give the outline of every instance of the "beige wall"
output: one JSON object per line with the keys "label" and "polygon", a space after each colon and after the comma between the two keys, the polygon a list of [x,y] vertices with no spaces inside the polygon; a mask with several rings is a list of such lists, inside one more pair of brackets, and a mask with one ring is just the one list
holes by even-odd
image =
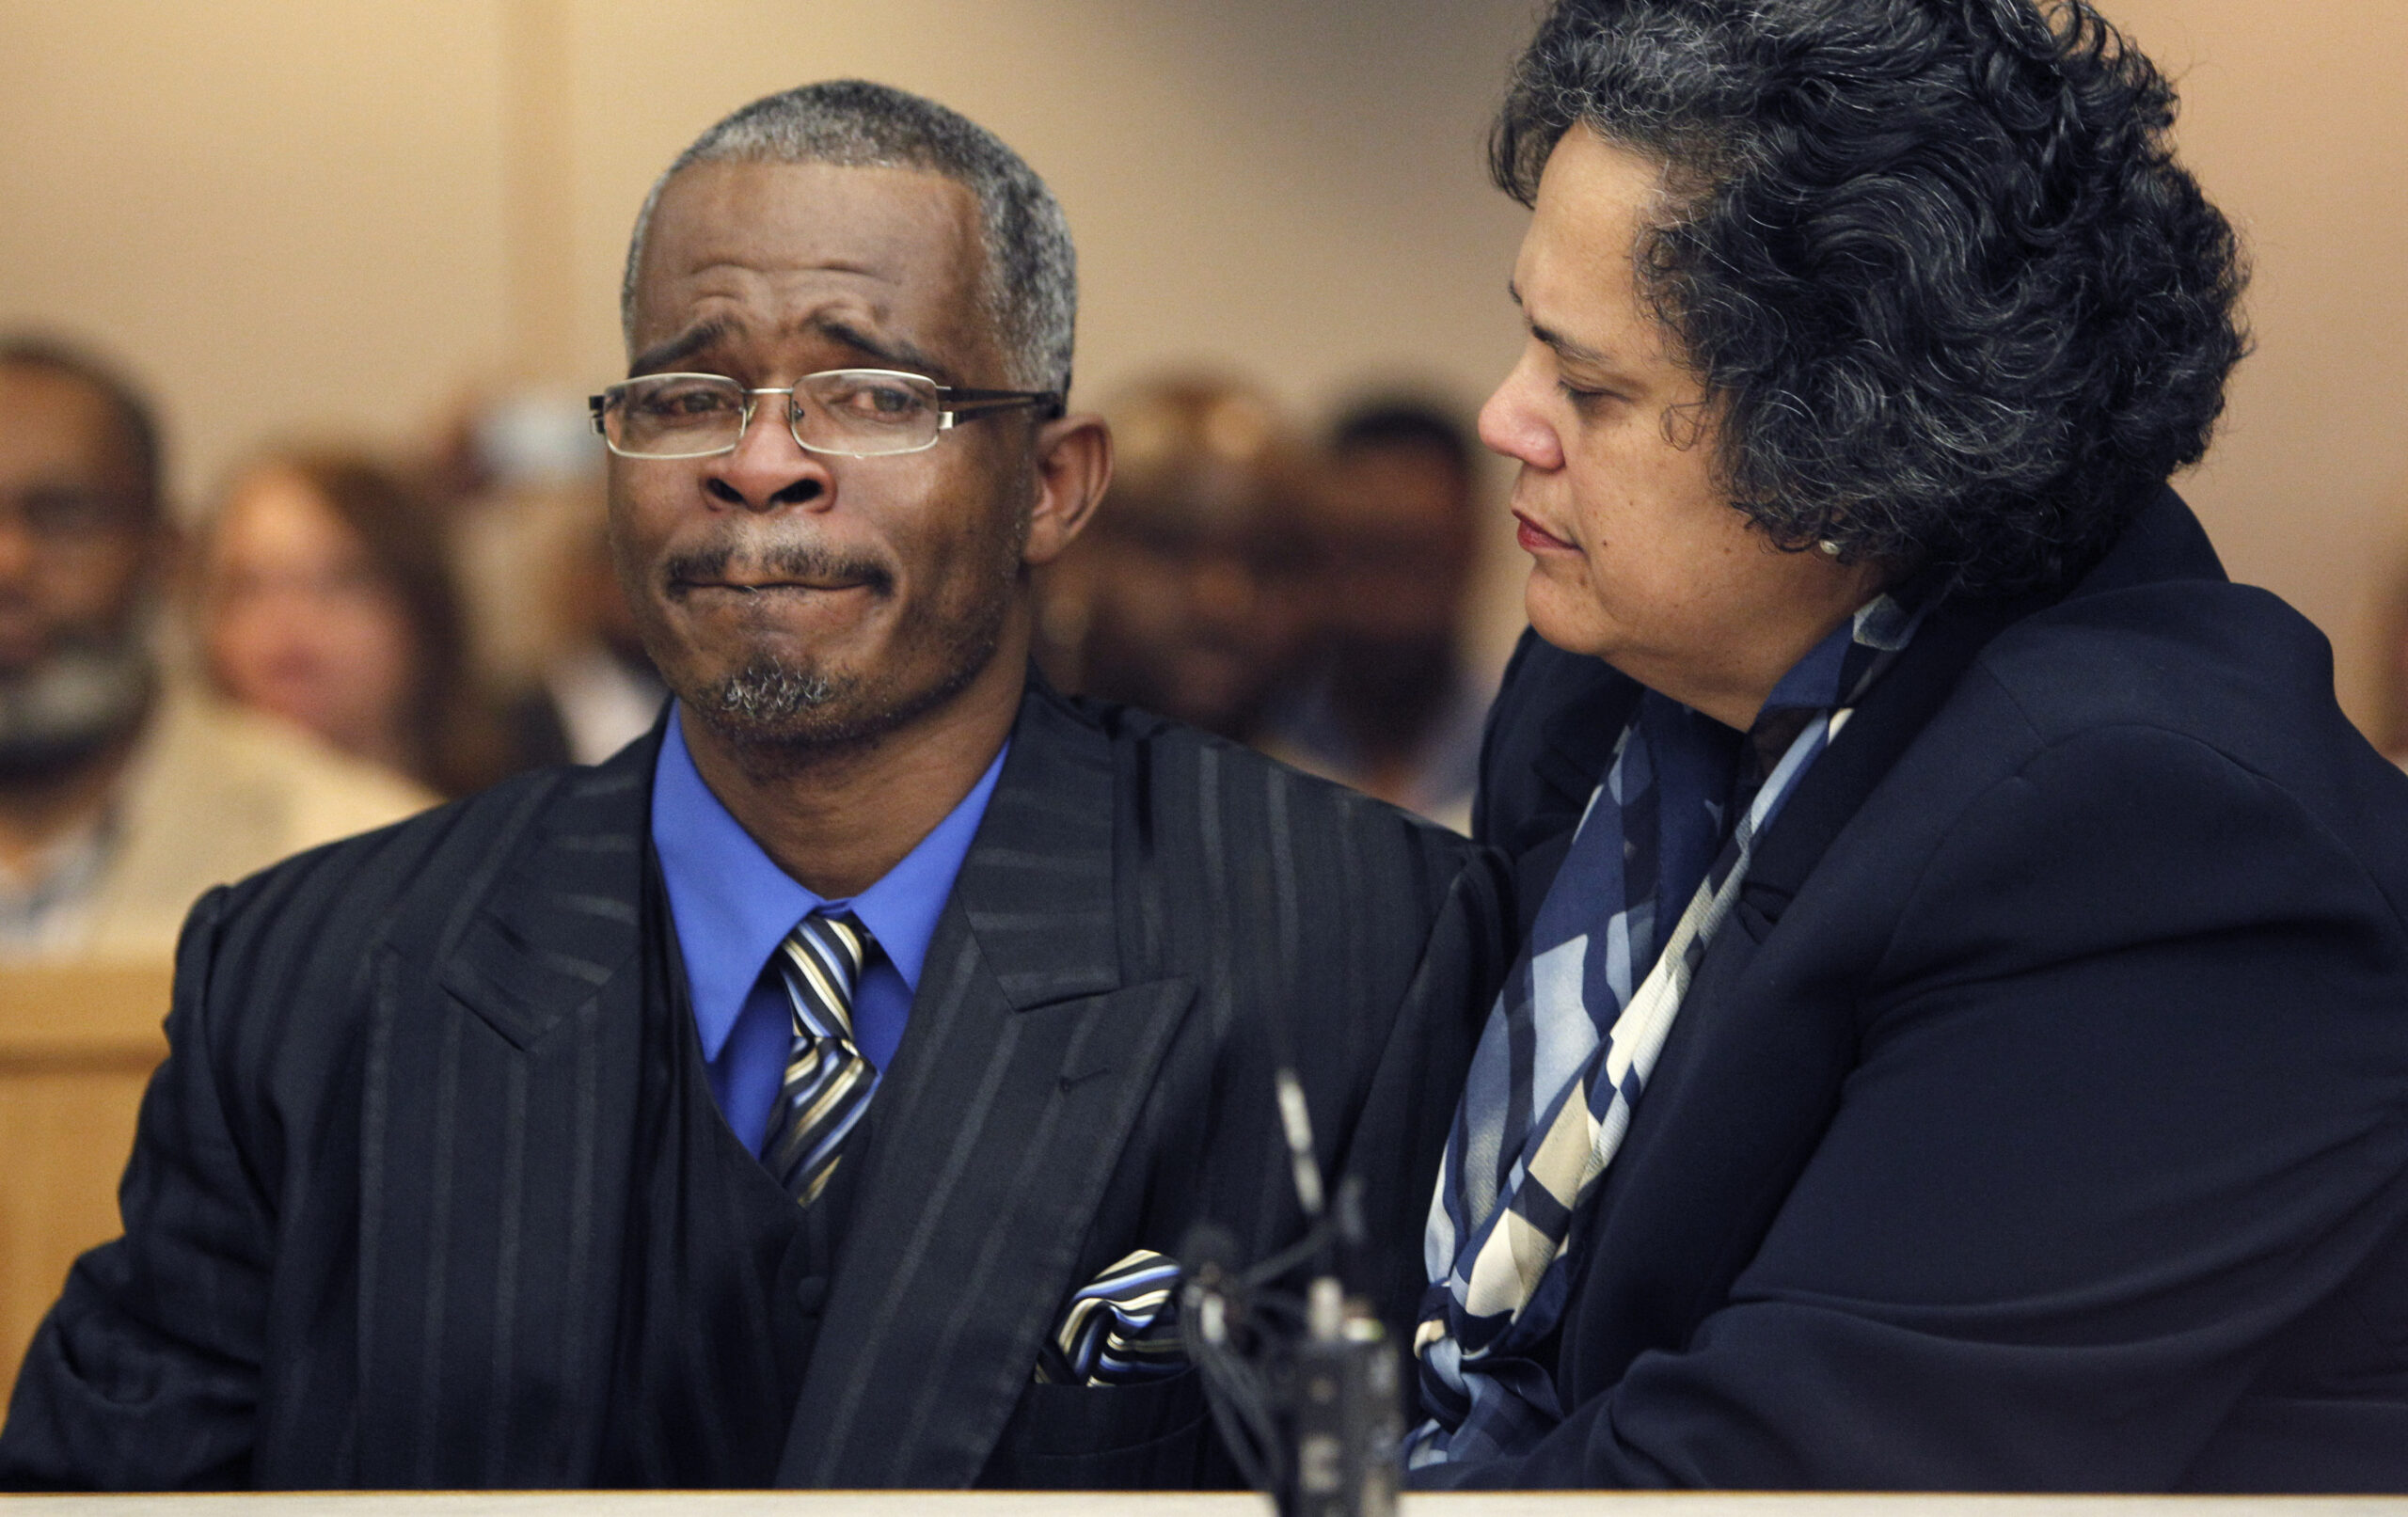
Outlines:
{"label": "beige wall", "polygon": [[192,483],[250,442],[250,419],[402,435],[468,381],[515,373],[582,388],[617,374],[616,284],[629,222],[652,177],[692,134],[744,99],[813,77],[862,73],[934,94],[996,128],[1053,180],[1080,237],[1085,277],[1081,378],[1088,397],[1164,357],[1211,358],[1259,371],[1302,403],[1364,374],[1433,373],[1473,401],[1515,340],[1501,289],[1520,213],[1481,183],[1476,158],[1487,111],[1527,20],[1527,0],[1291,6],[1281,1],[907,0],[875,7],[799,0],[730,0],[680,9],[550,0],[444,0],[401,7],[246,0],[175,8],[146,0],[0,1],[0,320],[43,319],[95,332],[133,357],[167,396]]}
{"label": "beige wall", "polygon": [[2183,488],[2206,520],[2236,577],[2272,587],[2316,620],[2337,641],[2343,695],[2360,712],[2375,670],[2365,644],[2375,589],[2408,549],[2408,7],[2392,0],[2324,0],[2313,5],[2269,5],[2260,0],[2112,0],[2109,8],[2184,85],[2180,143],[2210,194],[2239,223],[2257,267],[2251,305],[2258,348],[2233,386],[2227,422],[2215,451]]}
{"label": "beige wall", "polygon": [[[189,490],[268,430],[350,428],[398,441],[469,384],[516,377],[583,388],[614,373],[616,269],[629,220],[652,174],[693,132],[750,96],[811,77],[860,72],[935,94],[995,127],[1055,183],[1081,240],[1085,285],[1081,375],[1088,398],[1163,358],[1205,357],[1261,372],[1297,403],[1317,407],[1363,376],[1421,374],[1475,401],[1515,345],[1502,288],[1521,214],[1481,182],[1477,145],[1507,60],[1530,22],[1531,0],[903,0],[875,7],[823,0],[725,0],[686,8],[552,0],[414,0],[407,6],[231,0],[178,8],[150,0],[0,0],[0,324],[34,318],[96,334],[131,357],[166,396]],[[2185,151],[2254,243],[2260,351],[2242,372],[2225,441],[2189,488],[2240,576],[2274,587],[2345,641],[2345,685],[2359,672],[2352,640],[2408,493],[2408,401],[2392,370],[2408,334],[2408,8],[2382,0],[2272,8],[2258,0],[2111,0],[2110,9],[2186,76]]]}
{"label": "beige wall", "polygon": [[357,424],[388,436],[411,424],[465,373],[496,364],[509,349],[497,106],[503,91],[492,0],[413,0],[408,6],[240,2],[181,7],[149,0],[0,0],[0,322],[38,321],[97,336],[125,356],[162,392],[189,483],[252,442],[257,425]]}

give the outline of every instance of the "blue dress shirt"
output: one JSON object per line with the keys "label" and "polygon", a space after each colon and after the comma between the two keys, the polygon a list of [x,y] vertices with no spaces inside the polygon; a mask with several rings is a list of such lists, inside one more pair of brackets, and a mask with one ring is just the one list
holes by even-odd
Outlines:
{"label": "blue dress shirt", "polygon": [[887,1068],[899,1044],[934,928],[997,782],[1008,741],[963,799],[885,876],[852,898],[822,899],[783,871],[731,814],[700,777],[683,738],[678,710],[672,709],[653,782],[651,830],[685,966],[695,1021],[715,1097],[733,1130],[757,1154],[762,1147],[793,1035],[784,988],[763,972],[775,947],[802,917],[815,909],[851,910],[879,944],[856,990],[853,1018],[856,1044],[879,1072]]}

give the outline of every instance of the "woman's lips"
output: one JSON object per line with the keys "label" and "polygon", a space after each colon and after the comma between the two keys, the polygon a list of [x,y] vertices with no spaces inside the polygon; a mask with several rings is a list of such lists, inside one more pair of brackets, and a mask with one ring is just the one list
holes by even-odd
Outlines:
{"label": "woman's lips", "polygon": [[1517,522],[1517,543],[1526,551],[1535,553],[1549,551],[1568,552],[1576,551],[1571,544],[1555,536],[1537,525],[1531,518],[1518,512],[1513,513]]}

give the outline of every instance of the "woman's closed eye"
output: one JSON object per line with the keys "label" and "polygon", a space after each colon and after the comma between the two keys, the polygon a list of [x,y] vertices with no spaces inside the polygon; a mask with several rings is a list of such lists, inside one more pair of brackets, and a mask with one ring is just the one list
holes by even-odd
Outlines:
{"label": "woman's closed eye", "polygon": [[1609,389],[1578,386],[1567,380],[1560,379],[1556,382],[1556,388],[1573,406],[1576,412],[1586,416],[1623,397],[1617,392]]}

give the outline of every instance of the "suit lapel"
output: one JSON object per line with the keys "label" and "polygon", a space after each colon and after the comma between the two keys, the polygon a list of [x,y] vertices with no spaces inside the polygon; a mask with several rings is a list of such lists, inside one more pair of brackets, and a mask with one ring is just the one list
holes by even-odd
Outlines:
{"label": "suit lapel", "polygon": [[1522,828],[1519,839],[1498,840],[1513,861],[1520,937],[1527,940],[1535,924],[1536,914],[1563,861],[1579,820],[1611,760],[1614,747],[1642,692],[1641,687],[1596,658],[1568,663],[1568,675],[1576,684],[1570,698],[1545,720],[1533,763],[1542,802]]}
{"label": "suit lapel", "polygon": [[1113,864],[1113,766],[1110,741],[1040,687],[1027,696],[1004,771],[932,942],[903,1044],[872,1108],[868,1149],[825,1315],[779,1473],[780,1485],[956,1487],[974,1480],[1032,1373],[1041,1338],[1071,1288],[1085,1233],[1164,1053],[1195,995],[1192,981],[1122,984]]}
{"label": "suit lapel", "polygon": [[1893,668],[1879,680],[1831,746],[1806,775],[1756,850],[1733,920],[1743,931],[1722,933],[1703,962],[1691,997],[1705,1005],[1713,997],[1697,993],[1719,982],[1734,985],[1832,844],[1951,695],[1986,646],[2007,628],[2053,603],[2165,577],[2168,573],[2221,579],[2221,567],[2195,519],[2170,489],[2161,487],[2138,514],[2119,543],[2069,594],[1937,607]]}
{"label": "suit lapel", "polygon": [[360,1482],[377,1485],[578,1483],[597,1452],[603,1399],[587,1392],[606,1380],[641,1045],[640,909],[651,744],[640,744],[601,768],[531,783],[513,811],[456,830],[462,886],[399,920],[376,956],[361,1112],[358,1335],[363,1427],[356,1455]]}
{"label": "suit lapel", "polygon": [[1760,940],[1835,839],[1957,685],[1980,651],[1999,632],[2035,608],[2026,603],[1991,603],[1936,609],[1897,661],[1876,684],[1837,737],[1798,783],[1757,849],[1743,887],[1739,916],[1751,938]]}
{"label": "suit lapel", "polygon": [[[1649,1083],[1650,1098],[1681,1086],[1688,1063],[1702,1056],[1743,1015],[1732,1003],[1761,1003],[1778,1019],[1782,997],[1748,994],[1750,966],[1814,867],[1959,682],[1984,644],[2030,608],[1988,605],[1938,610],[1798,784],[1754,854],[1732,919],[1707,950]],[[1676,1108],[1678,1100],[1642,1101],[1617,1168],[1632,1169],[1645,1136],[1640,1127],[1653,1105]],[[1767,1029],[1743,1034],[1751,1039],[1780,1036]]]}
{"label": "suit lapel", "polygon": [[573,773],[562,782],[491,889],[467,893],[438,952],[441,988],[522,1052],[537,1049],[577,1006],[614,982],[630,990],[635,977],[625,973],[639,947],[652,743],[646,743],[592,772]]}
{"label": "suit lapel", "polygon": [[1701,1313],[1723,1299],[1826,1124],[1854,1054],[1851,988],[1800,978],[1798,951],[1812,959],[1820,943],[1766,943],[1810,874],[1956,686],[1984,644],[2030,607],[1989,605],[1937,609],[1791,796],[1756,852],[1734,915],[1703,959],[1622,1146],[1581,1231],[1580,1329],[1565,1337],[1574,1395],[1614,1381],[1638,1352],[1682,1343]]}

